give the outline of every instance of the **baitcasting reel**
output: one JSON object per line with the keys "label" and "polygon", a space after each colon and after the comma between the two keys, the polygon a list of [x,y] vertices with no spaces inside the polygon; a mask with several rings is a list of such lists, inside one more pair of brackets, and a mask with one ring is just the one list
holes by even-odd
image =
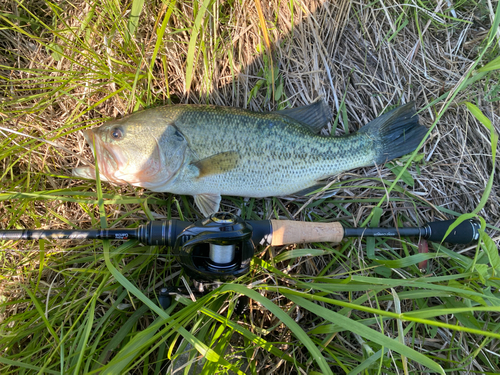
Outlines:
{"label": "baitcasting reel", "polygon": [[221,280],[242,275],[249,271],[250,262],[255,252],[255,248],[252,238],[253,228],[249,223],[230,213],[217,213],[206,219],[198,221],[184,229],[177,237],[173,250],[173,254],[192,279],[199,280]]}
{"label": "baitcasting reel", "polygon": [[[235,278],[250,272],[250,262],[255,252],[255,246],[254,241],[261,245],[269,244],[271,230],[269,221],[245,221],[232,213],[220,212],[212,215],[208,218],[200,220],[187,227],[177,234],[184,223],[174,226],[170,222],[168,226],[169,231],[167,237],[170,243],[176,237],[172,250],[172,254],[182,266],[187,275],[191,278],[196,289],[195,294],[202,294],[205,288],[203,282],[209,282],[213,281],[220,282],[231,278]],[[159,292],[159,304],[165,309],[171,305],[172,296],[188,294],[186,288],[170,286],[161,288]],[[236,314],[240,315],[248,303],[247,298],[240,297],[235,308]]]}
{"label": "baitcasting reel", "polygon": [[[153,221],[134,229],[134,233],[115,233],[115,239],[137,239],[144,244],[153,245],[162,245],[172,247],[172,253],[190,277],[195,280],[202,281],[224,280],[242,275],[249,271],[250,262],[255,252],[255,245],[272,245],[272,230],[271,221],[261,220],[244,220],[231,213],[221,212],[193,223],[176,220],[162,221]],[[116,230],[108,230],[107,239]]]}

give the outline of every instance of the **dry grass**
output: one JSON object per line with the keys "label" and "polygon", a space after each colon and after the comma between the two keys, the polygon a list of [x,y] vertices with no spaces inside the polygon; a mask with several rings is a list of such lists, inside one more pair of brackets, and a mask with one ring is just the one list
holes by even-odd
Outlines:
{"label": "dry grass", "polygon": [[[19,2],[0,0],[0,113],[2,127],[55,142],[58,147],[0,129],[0,219],[2,228],[86,228],[100,225],[94,183],[69,179],[72,168],[93,159],[79,130],[145,107],[169,103],[206,103],[262,110],[304,105],[322,95],[334,111],[335,120],[325,132],[336,134],[355,131],[390,107],[413,100],[421,111],[421,123],[434,129],[420,151],[424,159],[411,163],[407,173],[415,180],[414,187],[401,181],[384,199],[395,176],[388,166],[358,169],[336,177],[329,197],[310,199],[223,199],[221,208],[251,218],[293,218],[308,221],[342,221],[350,225],[361,225],[374,216],[376,205],[383,207],[380,225],[416,225],[474,211],[479,204],[494,164],[495,174],[488,200],[478,213],[489,225],[486,231],[498,249],[500,220],[500,171],[492,156],[491,135],[469,112],[463,102],[473,102],[500,132],[499,77],[495,71],[464,87],[460,86],[476,62],[479,68],[497,56],[498,46],[485,49],[494,13],[492,2],[459,1],[417,2],[411,5],[389,0],[369,3],[344,0],[318,1],[265,2],[263,11],[273,47],[274,76],[264,47],[260,21],[253,1],[231,2],[212,1],[203,19],[195,45],[191,87],[185,85],[193,25],[202,3],[176,3],[156,54],[157,33],[169,9],[167,3],[145,1],[135,37],[127,34],[131,3],[82,1],[53,3],[53,9],[44,1]],[[86,313],[95,310],[96,325],[119,296],[123,287],[111,277],[102,257],[102,245],[90,246],[77,242],[18,243],[3,243],[0,258],[2,269],[0,291],[4,337],[14,333],[20,340],[0,341],[0,346],[8,359],[24,362],[23,346],[37,365],[60,370],[50,344],[37,351],[37,337],[52,339],[36,314],[62,306]],[[267,249],[259,254],[253,273],[238,283],[271,286],[260,291],[297,321],[305,331],[326,328],[310,336],[322,346],[334,374],[350,371],[380,348],[354,334],[327,326],[328,322],[272,287],[294,286],[296,281],[329,276],[333,280],[351,275],[379,278],[372,255],[387,252],[389,259],[399,259],[417,252],[407,242],[377,242],[355,240],[333,248],[319,244],[310,247],[325,250],[325,256],[299,258],[275,263],[271,260],[284,249]],[[428,355],[451,373],[498,372],[498,340],[450,329],[405,322],[404,344]],[[234,352],[226,357],[236,364],[239,357],[251,358],[254,365],[242,364],[241,371],[275,373],[319,371],[308,352],[280,319],[254,300],[245,318],[231,318],[293,357],[303,368],[269,353],[235,333],[232,337]],[[107,194],[115,194],[116,204],[106,204],[107,224],[119,227],[148,219],[148,215],[196,220],[197,214],[190,198],[150,193],[137,188],[103,185]],[[497,297],[496,278],[483,282],[475,273],[475,263],[489,263],[476,246],[451,248],[474,260],[469,268],[453,257],[432,259],[424,275],[415,267],[395,267],[389,277],[399,280],[470,273],[470,279],[450,286]],[[128,279],[147,295],[163,284],[177,280],[179,266],[167,256],[152,256],[159,250],[135,248],[119,263]],[[394,300],[388,286],[383,292],[356,290],[322,295],[383,310],[408,312],[432,306],[468,306],[479,299],[440,295]],[[428,371],[420,363],[391,355],[369,371],[385,373]],[[498,312],[474,312],[475,328],[492,331],[498,328]],[[136,361],[131,373],[169,367],[157,365],[155,352]],[[399,328],[393,320],[383,321],[381,316],[370,326],[397,340]],[[60,368],[83,373],[97,368],[92,360],[79,366],[68,353]],[[57,332],[61,338],[77,324],[68,309]],[[207,345],[218,350],[215,328],[198,328]],[[112,340],[104,333],[93,333],[89,345],[102,350]],[[212,309],[224,316],[233,302],[219,297]],[[129,293],[121,299],[134,306],[124,314],[129,318],[141,303]],[[167,336],[165,348],[179,354],[184,347]],[[373,313],[356,311],[347,314],[356,320],[373,319]],[[464,325],[463,317],[440,316],[438,321]],[[103,293],[92,309],[83,303],[94,293]],[[155,318],[139,319],[135,333],[147,328]],[[98,359],[106,364],[121,345]],[[411,293],[412,287],[397,285],[397,293]],[[120,324],[108,323],[110,332],[119,332]],[[38,310],[28,292],[30,288],[40,303]],[[339,312],[340,307],[318,301],[322,305]],[[10,374],[20,368],[4,363]],[[144,265],[133,259],[138,251]],[[25,337],[21,329],[34,329]],[[82,338],[75,332],[75,346]],[[193,322],[188,320],[184,327],[191,329]]]}

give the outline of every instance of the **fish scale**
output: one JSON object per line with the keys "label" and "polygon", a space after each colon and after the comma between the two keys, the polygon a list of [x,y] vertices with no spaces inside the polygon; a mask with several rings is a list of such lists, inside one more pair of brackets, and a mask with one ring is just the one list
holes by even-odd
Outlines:
{"label": "fish scale", "polygon": [[[106,124],[87,133],[88,142],[95,141],[95,152],[101,172],[105,180],[116,183],[129,183],[136,186],[142,186],[154,191],[193,195],[198,206],[204,214],[208,215],[218,210],[221,195],[260,197],[289,195],[317,185],[319,181],[350,169],[381,163],[412,151],[417,147],[428,129],[418,124],[413,104],[403,106],[377,118],[355,133],[339,137],[326,137],[314,133],[329,121],[329,110],[324,102],[318,101],[308,106],[275,112],[255,112],[229,107],[190,105],[165,106],[146,110]],[[92,171],[79,168],[73,174],[92,178]],[[113,157],[113,163],[100,164]]]}

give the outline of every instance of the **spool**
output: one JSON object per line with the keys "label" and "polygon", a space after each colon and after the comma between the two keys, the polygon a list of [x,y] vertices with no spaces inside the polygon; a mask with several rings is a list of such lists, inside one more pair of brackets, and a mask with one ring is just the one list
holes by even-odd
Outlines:
{"label": "spool", "polygon": [[209,256],[211,263],[210,265],[215,268],[220,268],[220,269],[232,267],[233,265],[232,263],[235,257],[235,244],[229,245],[219,245],[210,243],[210,247]]}

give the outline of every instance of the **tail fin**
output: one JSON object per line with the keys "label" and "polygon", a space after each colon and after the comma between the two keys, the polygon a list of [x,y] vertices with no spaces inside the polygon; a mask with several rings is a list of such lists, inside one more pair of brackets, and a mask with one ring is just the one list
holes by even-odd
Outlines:
{"label": "tail fin", "polygon": [[359,130],[359,133],[364,133],[374,140],[374,144],[376,155],[375,163],[381,164],[414,151],[421,141],[427,132],[427,128],[419,124],[414,103],[412,102],[395,109],[375,119]]}

